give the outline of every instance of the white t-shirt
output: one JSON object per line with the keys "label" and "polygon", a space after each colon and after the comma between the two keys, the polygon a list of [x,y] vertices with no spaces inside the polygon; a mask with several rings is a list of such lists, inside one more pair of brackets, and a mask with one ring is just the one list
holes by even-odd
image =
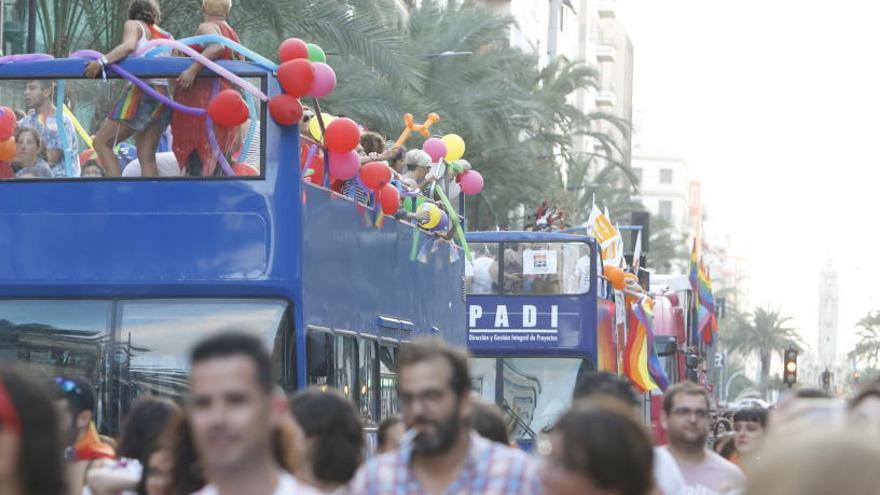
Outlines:
{"label": "white t-shirt", "polygon": [[[321,492],[307,485],[303,484],[296,480],[293,476],[286,472],[282,472],[279,476],[279,483],[272,495],[321,495]],[[214,485],[208,485],[201,490],[192,495],[218,495],[219,493],[217,489]]]}
{"label": "white t-shirt", "polygon": [[[183,175],[175,155],[173,152],[162,152],[156,154],[156,161],[159,174],[160,177],[177,177]],[[122,177],[141,177],[141,169],[139,160],[132,160],[124,169],[122,173]]]}
{"label": "white t-shirt", "polygon": [[[727,495],[741,493],[746,483],[745,477],[741,470],[735,465],[714,452],[706,451],[705,459],[698,463],[677,462],[673,459],[684,482],[680,495]],[[672,457],[671,453],[667,451],[666,454]]]}
{"label": "white t-shirt", "polygon": [[678,495],[682,493],[685,487],[685,482],[681,472],[675,460],[665,447],[654,447],[654,455],[653,474],[658,490],[664,495]]}
{"label": "white t-shirt", "polygon": [[473,282],[470,291],[473,294],[492,294],[492,289],[493,280],[490,269],[492,265],[495,261],[493,257],[481,256],[475,259],[473,265]]}

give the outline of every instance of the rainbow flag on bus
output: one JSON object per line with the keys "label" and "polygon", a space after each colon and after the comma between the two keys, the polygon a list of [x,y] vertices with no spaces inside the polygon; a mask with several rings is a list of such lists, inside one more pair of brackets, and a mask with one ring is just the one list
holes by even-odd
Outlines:
{"label": "rainbow flag on bus", "polygon": [[638,390],[642,393],[657,389],[665,391],[669,384],[668,378],[656,353],[652,311],[653,301],[647,297],[632,304],[633,325],[629,332],[625,350],[624,367],[624,372]]}
{"label": "rainbow flag on bus", "polygon": [[711,276],[701,261],[698,272],[698,290],[697,323],[698,333],[706,344],[711,345],[714,339],[714,334],[718,332],[718,327]]}

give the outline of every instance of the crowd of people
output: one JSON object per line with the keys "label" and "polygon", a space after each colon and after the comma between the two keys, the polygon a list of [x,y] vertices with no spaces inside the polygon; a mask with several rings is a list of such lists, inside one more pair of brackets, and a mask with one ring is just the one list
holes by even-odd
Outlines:
{"label": "crowd of people", "polygon": [[880,452],[873,438],[880,417],[875,413],[880,387],[872,383],[849,403],[849,412],[831,407],[833,399],[807,391],[786,397],[772,412],[754,407],[735,412],[733,444],[722,455],[708,448],[712,403],[706,388],[687,382],[674,385],[664,394],[662,421],[669,445],[656,446],[638,415],[640,400],[626,380],[605,372],[588,372],[579,377],[570,408],[537,438],[534,454],[525,453],[510,442],[507,422],[499,409],[472,394],[467,354],[434,338],[402,344],[397,362],[399,415],[387,418],[379,426],[376,450],[369,449],[358,409],[341,394],[312,387],[288,397],[273,383],[271,359],[260,340],[230,331],[202,340],[190,353],[189,400],[183,405],[155,396],[141,397],[124,419],[118,439],[101,435],[95,427],[96,399],[92,385],[77,377],[42,378],[23,365],[6,362],[0,365],[0,492],[12,494],[222,494],[622,494],[782,494],[875,493]]}

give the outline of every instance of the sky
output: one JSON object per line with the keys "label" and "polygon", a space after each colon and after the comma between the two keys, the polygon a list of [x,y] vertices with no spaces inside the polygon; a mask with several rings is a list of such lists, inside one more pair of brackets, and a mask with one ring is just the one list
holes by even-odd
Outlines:
{"label": "sky", "polygon": [[734,245],[748,257],[750,278],[749,298],[752,305],[768,306],[792,317],[808,345],[816,349],[819,273],[829,258],[839,272],[840,298],[838,353],[846,353],[855,343],[855,323],[870,310],[880,309],[880,267],[875,258],[880,249],[880,230],[873,219],[880,203],[880,173],[877,156],[880,110],[879,3],[860,0],[618,0],[618,18],[630,34],[635,50],[634,102],[637,145],[682,155],[703,185],[704,203],[708,212],[707,235],[730,234]]}

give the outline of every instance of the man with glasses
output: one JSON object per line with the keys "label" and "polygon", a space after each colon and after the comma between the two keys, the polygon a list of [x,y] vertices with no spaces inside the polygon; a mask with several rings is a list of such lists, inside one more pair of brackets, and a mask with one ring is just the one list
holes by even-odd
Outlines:
{"label": "man with glasses", "polygon": [[375,457],[359,470],[351,486],[351,493],[374,495],[391,493],[398,494],[461,493],[474,494],[503,493],[511,495],[540,493],[535,463],[524,452],[484,439],[473,432],[470,426],[472,405],[469,374],[466,355],[437,340],[426,340],[402,345],[397,360],[399,373],[398,396],[404,421],[408,429],[398,450]]}
{"label": "man with glasses", "polygon": [[689,382],[684,382],[670,387],[666,392],[663,399],[662,425],[667,431],[669,443],[665,450],[673,457],[679,468],[684,481],[685,487],[682,493],[717,494],[736,493],[745,486],[745,477],[738,467],[705,447],[709,432],[710,399],[708,392],[703,388]]}

